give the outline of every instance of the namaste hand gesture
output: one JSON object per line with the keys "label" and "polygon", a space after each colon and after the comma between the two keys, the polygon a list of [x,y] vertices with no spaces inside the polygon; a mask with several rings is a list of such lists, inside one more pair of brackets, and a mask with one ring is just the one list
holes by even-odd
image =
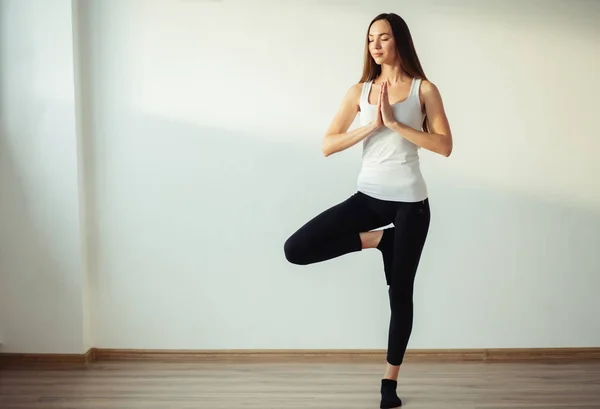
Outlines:
{"label": "namaste hand gesture", "polygon": [[392,108],[389,101],[388,88],[388,82],[386,81],[381,84],[380,99],[380,109],[383,125],[390,128],[397,122],[394,117]]}
{"label": "namaste hand gesture", "polygon": [[389,102],[388,85],[387,81],[382,83],[379,95],[377,107],[377,115],[373,122],[377,128],[381,126],[385,126],[390,128],[397,122],[393,115],[393,111],[391,106]]}

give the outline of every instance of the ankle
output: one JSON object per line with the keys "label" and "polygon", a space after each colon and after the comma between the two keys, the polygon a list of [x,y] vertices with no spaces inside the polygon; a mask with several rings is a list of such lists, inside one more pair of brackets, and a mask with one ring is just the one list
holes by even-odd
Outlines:
{"label": "ankle", "polygon": [[361,244],[363,249],[372,248],[377,248],[381,240],[383,235],[383,231],[377,230],[379,231],[372,231],[360,233]]}
{"label": "ankle", "polygon": [[382,378],[381,383],[383,388],[391,388],[396,389],[398,383],[396,379]]}
{"label": "ankle", "polygon": [[374,238],[373,248],[378,248],[383,238],[384,232],[384,230],[380,230],[372,232],[375,233]]}
{"label": "ankle", "polygon": [[383,377],[384,379],[388,379],[392,380],[397,381],[399,375],[400,369],[400,365],[393,365],[389,363],[387,363]]}

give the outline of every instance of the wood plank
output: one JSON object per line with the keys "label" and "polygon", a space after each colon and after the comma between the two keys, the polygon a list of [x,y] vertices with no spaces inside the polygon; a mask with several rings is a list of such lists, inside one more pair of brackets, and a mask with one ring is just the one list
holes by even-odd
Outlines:
{"label": "wood plank", "polygon": [[[142,409],[227,409],[241,407],[248,409],[377,409],[379,402],[379,385],[384,365],[371,363],[288,363],[166,362],[144,361],[98,361],[85,366],[37,369],[28,368],[0,369],[0,407],[15,409],[115,409],[119,408]],[[399,394],[408,408],[482,409],[598,409],[600,405],[600,361],[572,363],[495,363],[483,362],[407,363],[403,365],[399,380]]]}

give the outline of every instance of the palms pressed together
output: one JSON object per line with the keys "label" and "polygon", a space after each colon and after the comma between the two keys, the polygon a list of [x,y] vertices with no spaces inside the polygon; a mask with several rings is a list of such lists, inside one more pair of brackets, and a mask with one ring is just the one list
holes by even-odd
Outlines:
{"label": "palms pressed together", "polygon": [[378,111],[378,115],[376,119],[376,124],[379,126],[385,126],[389,128],[393,126],[397,122],[394,117],[392,108],[389,101],[388,86],[387,80],[382,83],[379,95],[378,105],[377,107]]}

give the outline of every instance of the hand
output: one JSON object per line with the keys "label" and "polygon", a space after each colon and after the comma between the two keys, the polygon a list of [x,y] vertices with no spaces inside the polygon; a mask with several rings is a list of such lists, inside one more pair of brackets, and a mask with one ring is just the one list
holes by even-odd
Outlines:
{"label": "hand", "polygon": [[382,83],[380,95],[380,109],[382,120],[384,125],[389,128],[393,126],[397,122],[394,117],[392,108],[389,102],[388,85],[387,81]]}
{"label": "hand", "polygon": [[382,116],[382,96],[383,86],[379,94],[377,106],[376,116],[373,120],[372,123],[376,130],[377,129],[378,129],[384,125],[383,119]]}

